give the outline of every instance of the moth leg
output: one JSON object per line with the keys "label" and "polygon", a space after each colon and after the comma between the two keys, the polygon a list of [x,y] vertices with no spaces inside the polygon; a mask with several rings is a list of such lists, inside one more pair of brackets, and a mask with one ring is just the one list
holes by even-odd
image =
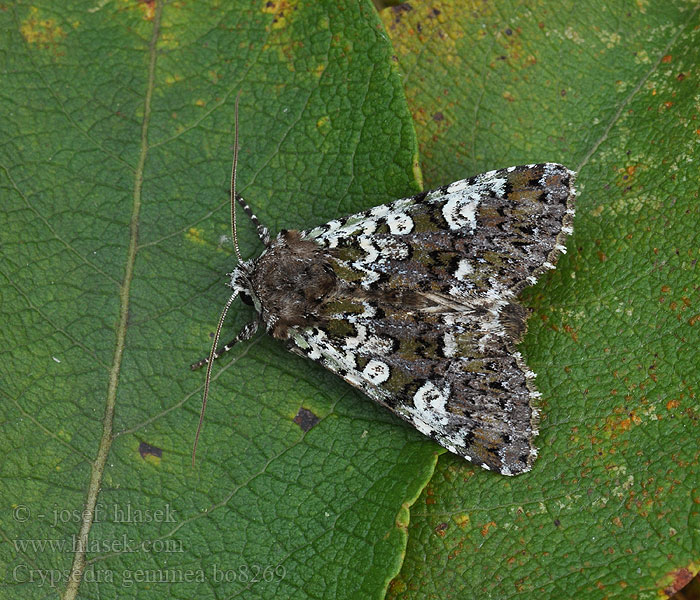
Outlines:
{"label": "moth leg", "polygon": [[[237,343],[248,340],[254,335],[258,328],[258,321],[254,321],[245,325],[241,330],[231,341],[217,349],[213,356],[214,361],[224,353],[232,349]],[[210,361],[208,356],[190,365],[191,370],[197,370],[205,365]]]}
{"label": "moth leg", "polygon": [[236,199],[244,211],[251,220],[256,228],[258,236],[266,247],[270,242],[270,234],[268,228],[261,224],[257,216],[253,213],[251,208],[241,196],[237,194]]}

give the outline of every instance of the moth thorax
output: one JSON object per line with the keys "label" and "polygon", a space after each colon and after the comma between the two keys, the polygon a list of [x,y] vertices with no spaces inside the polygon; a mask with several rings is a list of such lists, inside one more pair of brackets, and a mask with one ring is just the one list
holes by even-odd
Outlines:
{"label": "moth thorax", "polygon": [[289,328],[296,327],[304,328],[321,324],[323,320],[322,313],[323,304],[333,296],[337,285],[336,276],[330,263],[320,246],[313,242],[302,239],[299,230],[283,230],[259,258],[255,262],[250,280],[253,292],[260,302],[262,319],[266,324],[268,330],[275,338],[288,338]]}

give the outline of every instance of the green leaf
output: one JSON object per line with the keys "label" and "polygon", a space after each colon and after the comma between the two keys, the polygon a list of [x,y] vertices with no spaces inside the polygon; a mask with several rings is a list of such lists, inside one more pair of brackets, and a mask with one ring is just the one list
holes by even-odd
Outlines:
{"label": "green leaf", "polygon": [[[241,90],[239,190],[273,232],[282,227],[306,227],[419,190],[415,133],[384,29],[370,2],[95,2],[9,4],[2,9],[0,188],[2,196],[2,394],[0,452],[0,597],[5,598],[269,598],[379,598],[398,572],[405,547],[408,509],[432,473],[437,447],[320,367],[289,354],[264,334],[234,350],[216,369],[195,470],[190,465],[191,444],[197,423],[204,373],[190,373],[188,365],[207,352],[211,333],[227,296],[225,273],[233,268],[227,193],[231,157],[234,99]],[[261,252],[252,224],[240,217],[240,242],[245,257]],[[223,334],[230,337],[253,316],[251,308],[236,302]],[[303,407],[321,420],[306,433],[293,419]]]}
{"label": "green leaf", "polygon": [[699,207],[700,172],[697,163],[700,135],[697,100],[700,53],[700,10],[696,2],[579,3],[459,2],[407,4],[381,13],[396,50],[419,137],[423,169],[429,188],[493,168],[548,160],[561,162],[579,171],[577,214],[569,252],[554,271],[524,296],[533,313],[522,351],[538,378],[543,418],[538,444],[541,452],[532,472],[512,479],[486,473],[446,453],[440,459],[435,477],[412,509],[407,554],[400,576],[391,585],[391,598],[652,598],[669,596],[699,570],[700,520],[697,372],[700,364]]}

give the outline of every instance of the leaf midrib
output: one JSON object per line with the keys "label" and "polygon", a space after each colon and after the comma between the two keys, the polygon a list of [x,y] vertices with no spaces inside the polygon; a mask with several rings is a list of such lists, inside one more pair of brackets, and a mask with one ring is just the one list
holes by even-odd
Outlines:
{"label": "leaf midrib", "polygon": [[139,219],[144,168],[148,151],[148,129],[151,111],[151,103],[154,86],[157,54],[156,49],[164,0],[158,0],[154,17],[152,35],[149,44],[149,58],[148,77],[141,131],[140,153],[137,167],[135,172],[129,242],[123,278],[119,293],[120,303],[114,355],[109,374],[109,384],[104,413],[102,433],[96,458],[93,462],[78,539],[78,545],[75,553],[67,586],[62,596],[63,600],[74,600],[78,592],[86,564],[86,550],[90,531],[93,523],[95,509],[107,459],[113,440],[113,424],[117,390],[127,330],[131,285],[138,245]]}

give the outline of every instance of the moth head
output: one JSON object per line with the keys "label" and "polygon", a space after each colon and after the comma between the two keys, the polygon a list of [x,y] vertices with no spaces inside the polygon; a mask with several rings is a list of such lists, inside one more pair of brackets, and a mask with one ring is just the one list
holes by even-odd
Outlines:
{"label": "moth head", "polygon": [[254,268],[255,261],[243,261],[228,275],[231,277],[229,285],[234,292],[239,295],[241,299],[245,304],[252,305],[259,314],[262,310],[262,308],[260,300],[254,291],[253,285],[251,283],[251,278]]}

